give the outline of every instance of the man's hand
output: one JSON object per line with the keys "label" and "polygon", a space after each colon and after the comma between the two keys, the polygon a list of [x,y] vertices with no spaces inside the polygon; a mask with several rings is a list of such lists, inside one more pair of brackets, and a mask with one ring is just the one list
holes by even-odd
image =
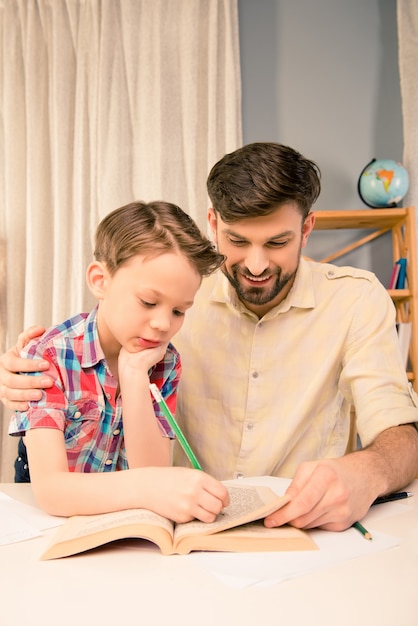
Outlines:
{"label": "man's hand", "polygon": [[49,366],[47,361],[40,360],[24,359],[19,356],[21,350],[29,341],[42,335],[45,329],[38,326],[32,326],[20,334],[16,345],[8,351],[0,356],[0,401],[8,408],[14,410],[27,410],[29,400],[39,400],[41,397],[41,389],[51,387],[52,381],[48,376],[39,377],[29,376],[20,376],[19,372],[26,372],[45,371]]}
{"label": "man's hand", "polygon": [[302,463],[287,491],[292,500],[281,509],[265,518],[266,527],[274,527],[288,523],[299,528],[311,528],[318,527],[333,531],[343,530],[364,517],[376,497],[404,488],[415,478],[418,472],[418,433],[414,425],[406,424],[387,429],[378,435],[370,446],[337,459],[329,459]]}
{"label": "man's hand", "polygon": [[367,488],[367,481],[361,471],[357,471],[353,464],[350,455],[337,459],[333,459],[303,463],[298,469],[292,482],[287,491],[291,498],[291,502],[281,509],[266,518],[265,523],[266,527],[274,527],[288,523],[298,528],[312,528],[317,527],[334,531],[340,531],[349,527],[357,520],[362,519],[368,510],[375,497],[375,492]]}
{"label": "man's hand", "polygon": [[334,459],[303,463],[298,469],[292,482],[287,491],[292,500],[286,506],[265,518],[265,525],[270,528],[288,523],[298,528],[309,528],[320,527],[328,530],[337,531],[343,530],[351,526],[354,521],[362,519],[368,510],[375,496],[373,491],[367,488],[367,481],[365,475],[353,468],[350,456]]}

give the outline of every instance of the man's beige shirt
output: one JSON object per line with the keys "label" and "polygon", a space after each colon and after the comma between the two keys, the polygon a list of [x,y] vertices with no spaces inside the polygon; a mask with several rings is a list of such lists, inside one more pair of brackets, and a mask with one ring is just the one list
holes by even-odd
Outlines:
{"label": "man's beige shirt", "polygon": [[[408,382],[402,362],[396,333],[394,305],[383,286],[372,273],[350,267],[340,267],[302,260],[294,284],[287,298],[261,319],[245,308],[223,274],[219,272],[204,280],[193,307],[187,313],[184,326],[173,342],[180,352],[183,365],[177,409],[177,419],[204,470],[220,479],[262,475],[292,477],[301,461],[341,456],[355,447],[357,432],[364,447],[385,429],[403,423],[418,422],[416,397]],[[174,458],[176,464],[188,464],[177,443]],[[354,429],[350,419],[350,405],[355,407],[356,421]]]}

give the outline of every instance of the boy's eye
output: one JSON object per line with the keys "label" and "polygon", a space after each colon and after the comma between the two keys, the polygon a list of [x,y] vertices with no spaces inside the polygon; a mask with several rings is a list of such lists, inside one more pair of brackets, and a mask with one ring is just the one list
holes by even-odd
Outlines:
{"label": "boy's eye", "polygon": [[178,310],[174,310],[173,312],[175,316],[180,317],[184,316],[185,314],[185,312]]}
{"label": "boy's eye", "polygon": [[155,303],[148,302],[144,300],[140,299],[141,304],[146,307],[154,307],[155,305]]}
{"label": "boy's eye", "polygon": [[244,245],[247,243],[245,242],[247,241],[238,239],[230,238],[229,239],[230,243],[237,246]]}

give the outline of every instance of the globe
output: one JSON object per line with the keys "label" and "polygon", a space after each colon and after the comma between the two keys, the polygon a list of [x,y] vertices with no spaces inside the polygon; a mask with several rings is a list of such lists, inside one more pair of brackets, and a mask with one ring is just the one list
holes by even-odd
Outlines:
{"label": "globe", "polygon": [[382,208],[395,207],[399,204],[408,192],[409,184],[409,178],[406,169],[399,163],[390,159],[373,159],[363,170],[360,175],[358,183],[358,192],[363,202],[367,205],[373,208],[382,207]]}

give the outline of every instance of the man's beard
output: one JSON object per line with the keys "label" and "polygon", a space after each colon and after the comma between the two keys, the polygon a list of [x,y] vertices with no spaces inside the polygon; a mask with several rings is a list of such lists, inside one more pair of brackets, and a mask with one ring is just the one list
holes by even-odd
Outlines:
{"label": "man's beard", "polygon": [[[274,300],[277,296],[295,276],[298,268],[291,272],[283,274],[281,268],[277,268],[276,273],[276,277],[273,286],[269,288],[253,286],[244,288],[238,278],[238,275],[245,276],[237,264],[231,267],[232,276],[224,267],[224,273],[235,290],[239,298],[244,304],[247,303],[254,305],[264,305]],[[263,274],[255,278],[263,278]],[[268,276],[272,273],[269,272],[264,274]],[[246,276],[251,277],[248,271]]]}

